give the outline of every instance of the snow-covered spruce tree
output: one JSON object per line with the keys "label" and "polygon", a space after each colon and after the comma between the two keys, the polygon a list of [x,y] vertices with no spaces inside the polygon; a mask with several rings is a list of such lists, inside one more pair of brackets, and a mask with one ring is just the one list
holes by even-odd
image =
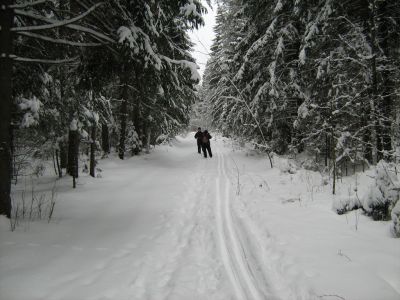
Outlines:
{"label": "snow-covered spruce tree", "polygon": [[[27,64],[63,64],[73,62],[77,59],[66,56],[53,56],[54,52],[48,50],[45,44],[62,45],[69,49],[76,47],[82,47],[100,45],[106,42],[113,42],[110,38],[98,30],[88,27],[88,16],[105,3],[90,4],[82,9],[78,2],[56,1],[16,1],[6,0],[1,3],[0,16],[0,92],[0,109],[1,113],[0,124],[0,214],[10,216],[11,208],[10,196],[12,171],[11,159],[12,155],[12,113],[15,96],[13,89],[14,84],[16,91],[26,99],[33,99],[33,93],[24,94],[24,84],[15,80],[19,77],[13,77],[13,67],[15,66],[16,73],[24,69],[28,75],[31,70]],[[65,16],[65,10],[61,7],[64,3],[69,4],[70,14]],[[36,73],[44,75],[43,69]]]}
{"label": "snow-covered spruce tree", "polygon": [[394,236],[399,238],[400,236],[400,201],[397,201],[391,212],[392,222],[393,220],[392,228],[392,232]]}
{"label": "snow-covered spruce tree", "polygon": [[215,28],[216,36],[213,44],[211,48],[211,55],[206,67],[203,85],[206,89],[206,96],[209,108],[212,113],[213,123],[226,135],[231,135],[239,136],[245,129],[239,123],[246,123],[243,117],[249,113],[244,112],[245,107],[242,102],[240,92],[235,86],[232,80],[237,66],[234,61],[235,51],[235,46],[240,42],[243,22],[242,16],[240,12],[241,8],[241,1],[222,1],[218,7]]}
{"label": "snow-covered spruce tree", "polygon": [[214,122],[225,134],[245,137],[256,141],[265,140],[274,151],[284,154],[291,147],[301,151],[304,147],[318,158],[322,155],[335,180],[339,169],[347,170],[347,164],[360,162],[375,163],[383,157],[394,157],[394,146],[398,130],[395,124],[396,106],[399,102],[399,55],[399,23],[396,17],[399,13],[400,1],[359,0],[350,2],[327,0],[303,1],[293,0],[256,1],[225,0],[219,2],[215,39],[205,74],[204,86]]}
{"label": "snow-covered spruce tree", "polygon": [[[52,66],[42,65],[41,70],[45,71],[45,92],[39,98],[43,104],[43,116],[39,124],[29,131],[37,131],[40,136],[51,142],[51,146],[45,148],[55,152],[55,159],[59,176],[62,176],[62,169],[66,168],[68,173],[75,178],[78,176],[78,165],[79,145],[88,148],[88,132],[93,133],[96,128],[89,125],[88,116],[83,113],[87,110],[87,102],[94,109],[93,113],[103,116],[108,115],[107,108],[102,102],[103,98],[97,93],[93,96],[93,88],[97,88],[95,78],[88,78],[81,67],[88,55],[94,56],[105,43],[99,43],[97,35],[100,31],[107,39],[107,43],[112,44],[116,35],[109,31],[104,22],[97,22],[106,10],[105,2],[90,14],[91,29],[83,28],[82,32],[72,31],[78,27],[56,29],[46,34],[58,40],[68,35],[69,39],[76,39],[85,40],[86,36],[85,30],[95,34],[91,41],[87,40],[83,43],[68,43],[61,41],[59,47],[57,43],[50,43],[47,38],[41,43],[48,48],[48,56],[74,59],[73,64]],[[69,19],[86,11],[93,5],[90,1],[68,1],[54,2],[54,10],[59,18]],[[100,102],[94,106],[93,100]],[[25,49],[17,44],[19,50]],[[94,140],[90,145],[94,146]],[[38,10],[39,14],[44,12]],[[105,36],[106,31],[109,36]],[[23,21],[27,23],[28,19]]]}
{"label": "snow-covered spruce tree", "polygon": [[197,130],[197,128],[203,126],[205,130],[206,129],[213,129],[211,114],[209,103],[207,100],[207,95],[206,91],[207,91],[204,85],[198,86],[197,85],[198,91],[197,90],[198,95],[198,99],[195,103],[192,108],[192,116],[190,120],[190,125],[193,130]]}
{"label": "snow-covered spruce tree", "polygon": [[394,118],[394,103],[398,103],[399,95],[397,88],[400,82],[400,74],[399,69],[400,63],[400,59],[398,54],[400,50],[400,25],[398,18],[400,11],[400,2],[392,0],[386,1],[368,0],[368,21],[366,25],[366,32],[367,38],[371,47],[371,58],[370,62],[372,83],[370,92],[376,114],[375,120],[377,159],[378,161],[386,156],[393,156],[393,142],[392,138],[394,135],[392,125]]}
{"label": "snow-covered spruce tree", "polygon": [[131,119],[137,135],[141,141],[147,140],[146,145],[159,134],[172,134],[188,122],[187,117],[190,105],[194,98],[194,85],[199,79],[194,62],[189,53],[191,43],[186,33],[188,29],[201,25],[203,21],[201,15],[205,11],[200,1],[189,0],[180,2],[172,1],[160,1],[147,3],[147,1],[123,2],[119,4],[119,8],[123,12],[121,21],[117,22],[119,38],[118,54],[123,76],[120,76],[122,90],[120,112],[120,130],[119,153],[120,158],[124,158],[126,131],[126,123]]}
{"label": "snow-covered spruce tree", "polygon": [[[373,5],[364,1],[343,4],[333,1],[324,1],[322,6],[310,11],[309,15],[313,16],[308,22],[302,43],[302,49],[300,53],[300,60],[303,83],[303,90],[309,89],[302,105],[296,125],[305,135],[302,141],[324,155],[326,166],[330,160],[335,179],[336,165],[348,161],[365,160],[373,163],[385,153],[389,154],[392,146],[388,142],[384,143],[385,137],[381,132],[391,132],[391,120],[393,120],[393,108],[388,96],[383,96],[383,92],[378,91],[378,86],[385,86],[385,81],[382,70],[391,70],[393,78],[399,78],[395,71],[395,62],[386,58],[378,61],[383,62],[377,69],[378,47],[372,46],[387,37],[377,38],[375,26],[370,23],[376,21],[373,15]],[[386,107],[386,114],[381,110],[379,106]],[[384,65],[390,61],[390,65]],[[395,98],[396,94],[390,94]]]}
{"label": "snow-covered spruce tree", "polygon": [[[343,7],[332,7],[333,3],[326,1],[323,6],[312,10],[310,14],[314,13],[314,17],[310,20],[305,30],[299,62],[304,93],[303,92],[304,101],[299,110],[298,118],[295,124],[298,131],[302,132],[303,137],[302,142],[319,153],[324,155],[325,165],[330,167],[333,173],[333,194],[335,191],[335,184],[337,163],[343,157],[355,158],[355,150],[358,146],[357,141],[363,138],[363,133],[360,120],[363,97],[362,91],[365,78],[360,59],[357,55],[365,55],[368,48],[360,30],[352,24],[348,24]],[[337,28],[341,28],[343,33],[337,34]],[[354,148],[350,147],[356,142]]]}
{"label": "snow-covered spruce tree", "polygon": [[[239,70],[235,76],[235,80],[242,87],[251,108],[259,120],[260,125],[273,151],[283,154],[287,151],[292,138],[292,122],[293,116],[297,110],[300,95],[297,71],[297,63],[299,44],[299,25],[297,7],[292,1],[270,1],[256,4],[257,9],[250,3],[246,3],[245,14],[249,23],[246,27],[251,28],[250,34],[254,35],[250,39],[251,43],[244,39],[247,48]],[[268,14],[268,18],[262,17]]]}
{"label": "snow-covered spruce tree", "polygon": [[291,141],[291,131],[292,116],[297,109],[299,94],[299,88],[296,64],[298,56],[299,32],[299,19],[296,7],[291,1],[257,1],[225,1],[219,8],[219,13],[217,17],[216,37],[212,50],[212,54],[205,75],[205,85],[209,91],[209,96],[216,109],[215,119],[225,131],[234,131],[236,135],[255,140],[257,143],[269,141],[275,152],[284,153]]}

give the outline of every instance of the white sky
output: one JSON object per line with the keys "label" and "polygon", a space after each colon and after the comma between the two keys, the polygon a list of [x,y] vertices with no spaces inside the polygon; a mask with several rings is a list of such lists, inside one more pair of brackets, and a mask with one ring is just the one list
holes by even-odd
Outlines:
{"label": "white sky", "polygon": [[214,4],[212,9],[207,6],[208,14],[203,17],[205,22],[205,26],[200,28],[192,32],[188,32],[191,39],[195,44],[193,53],[193,56],[196,60],[196,62],[200,68],[199,72],[202,77],[208,57],[207,53],[209,53],[212,42],[214,38],[214,33],[213,28],[215,24],[215,15],[217,6]]}

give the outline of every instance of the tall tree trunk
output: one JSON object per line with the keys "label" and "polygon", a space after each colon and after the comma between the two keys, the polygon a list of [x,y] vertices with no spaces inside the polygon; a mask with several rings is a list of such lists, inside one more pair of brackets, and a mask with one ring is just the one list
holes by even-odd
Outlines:
{"label": "tall tree trunk", "polygon": [[369,105],[364,105],[365,112],[364,110],[363,115],[363,116],[361,120],[361,126],[366,129],[365,130],[363,134],[363,144],[364,142],[363,156],[364,160],[366,160],[370,163],[372,163],[373,158],[371,137],[373,129],[369,128],[368,126],[371,113],[370,112]]}
{"label": "tall tree trunk", "polygon": [[369,5],[370,9],[370,18],[369,22],[370,40],[369,42],[371,47],[372,55],[371,62],[371,67],[372,85],[370,89],[370,94],[371,94],[369,106],[370,110],[370,121],[372,125],[371,133],[372,157],[372,163],[376,164],[378,159],[377,154],[378,147],[377,128],[376,107],[378,91],[378,82],[377,69],[376,58],[377,54],[376,27],[375,21],[376,7],[375,0],[371,0]]}
{"label": "tall tree trunk", "polygon": [[122,101],[120,111],[121,126],[120,131],[120,136],[118,150],[118,154],[120,159],[124,159],[125,149],[126,149],[125,145],[126,135],[127,120],[128,110],[127,87],[128,86],[124,85],[122,95]]}
{"label": "tall tree trunk", "polygon": [[329,142],[328,134],[326,132],[325,137],[325,167],[329,166],[328,165],[328,161],[329,153],[330,149]]}
{"label": "tall tree trunk", "polygon": [[94,121],[92,127],[91,132],[91,136],[90,155],[90,175],[93,177],[95,177],[95,169],[96,163],[95,159],[96,141],[96,125]]}
{"label": "tall tree trunk", "polygon": [[72,176],[73,175],[74,165],[74,132],[76,131],[69,130],[68,137],[68,151],[67,158],[68,156],[67,163],[67,174],[68,174]]}
{"label": "tall tree trunk", "polygon": [[78,173],[79,167],[79,134],[78,130],[71,130],[70,128],[69,133],[68,154],[68,174],[70,174],[73,178],[73,186],[75,189],[76,185],[76,178],[78,178],[79,172]]}
{"label": "tall tree trunk", "polygon": [[[394,90],[395,84],[392,80],[393,72],[386,69],[381,71],[383,84],[382,85],[382,99],[380,102],[380,112],[382,121],[381,124],[381,136],[382,150],[388,152],[392,150],[392,136],[391,132],[392,122],[394,120],[393,107],[393,100],[392,96],[395,92]],[[387,33],[390,31],[389,18],[390,14],[387,1],[380,1],[377,10],[379,16],[387,16],[380,18],[378,26],[377,34],[379,37],[380,43],[380,47],[383,51],[385,56],[389,59],[397,54],[393,53],[399,48],[397,35],[394,37]],[[390,39],[395,41],[394,45],[390,45]]]}
{"label": "tall tree trunk", "polygon": [[66,147],[65,141],[63,141],[59,143],[60,151],[60,168],[63,169],[67,169],[68,167],[68,155]]}
{"label": "tall tree trunk", "polygon": [[0,9],[0,93],[0,215],[6,215],[9,219],[11,215],[11,200],[10,196],[11,188],[12,166],[12,129],[11,125],[12,107],[12,61],[9,56],[12,52],[13,38],[10,30],[13,25],[14,11],[8,7],[14,2],[11,0],[3,0]]}
{"label": "tall tree trunk", "polygon": [[60,151],[58,148],[55,153],[56,163],[59,178],[62,178],[62,169],[60,163]]}
{"label": "tall tree trunk", "polygon": [[102,123],[102,128],[101,126],[102,133],[101,131],[102,141],[102,149],[104,154],[109,154],[110,152],[110,147],[109,130],[108,126],[106,123]]}
{"label": "tall tree trunk", "polygon": [[332,128],[331,137],[331,144],[330,142],[331,148],[331,153],[333,168],[333,181],[332,190],[332,194],[335,194],[336,192],[336,188],[337,172],[336,153],[336,148],[334,140],[334,133]]}
{"label": "tall tree trunk", "polygon": [[141,140],[144,145],[145,141],[145,137],[144,137],[146,130],[141,113],[141,101],[143,93],[143,88],[141,85],[139,88],[139,94],[137,98],[136,109],[134,115],[134,120],[135,131],[137,132],[140,142]]}
{"label": "tall tree trunk", "polygon": [[53,151],[52,155],[53,165],[55,173],[55,175],[57,175],[58,177],[59,174],[56,161],[56,156],[57,154],[58,156],[57,151],[58,150]]}
{"label": "tall tree trunk", "polygon": [[391,90],[394,85],[391,81],[388,72],[384,70],[383,75],[384,82],[383,87],[384,89],[383,94],[383,98],[380,111],[382,115],[383,120],[382,121],[382,147],[385,152],[389,152],[393,149],[392,144],[392,122],[394,119],[393,101],[391,96],[392,92]]}
{"label": "tall tree trunk", "polygon": [[149,126],[147,129],[146,147],[146,153],[150,153],[150,149],[151,137],[151,129]]}
{"label": "tall tree trunk", "polygon": [[377,131],[376,108],[377,81],[376,66],[376,58],[374,57],[371,62],[372,66],[373,79],[373,83],[371,96],[369,102],[370,114],[370,118],[369,120],[372,125],[370,132],[371,150],[372,163],[375,165],[376,164],[378,159],[377,155],[378,145]]}

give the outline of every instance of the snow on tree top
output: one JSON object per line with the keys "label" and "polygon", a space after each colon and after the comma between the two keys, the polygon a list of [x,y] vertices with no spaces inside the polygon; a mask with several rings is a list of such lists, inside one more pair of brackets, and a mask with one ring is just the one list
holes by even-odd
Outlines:
{"label": "snow on tree top", "polygon": [[181,13],[188,17],[188,16],[193,15],[197,17],[201,17],[201,14],[198,13],[197,10],[196,6],[193,1],[194,0],[190,0],[189,3],[182,7],[181,8]]}

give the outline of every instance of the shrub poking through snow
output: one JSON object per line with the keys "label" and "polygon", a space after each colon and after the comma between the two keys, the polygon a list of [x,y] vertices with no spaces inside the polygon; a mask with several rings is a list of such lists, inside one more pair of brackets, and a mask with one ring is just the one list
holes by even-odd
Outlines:
{"label": "shrub poking through snow", "polygon": [[396,204],[392,210],[391,214],[393,222],[392,227],[392,232],[394,236],[400,238],[400,201],[398,200]]}
{"label": "shrub poking through snow", "polygon": [[351,196],[339,198],[335,198],[333,202],[332,208],[336,213],[340,215],[352,210],[362,208],[362,205],[360,201],[356,195]]}
{"label": "shrub poking through snow", "polygon": [[297,172],[297,168],[294,162],[293,162],[289,160],[283,160],[279,166],[278,164],[278,166],[282,173],[296,174]]}
{"label": "shrub poking through snow", "polygon": [[393,165],[392,165],[382,160],[376,165],[374,185],[370,186],[369,190],[362,200],[363,210],[375,220],[390,220],[392,210],[398,201],[400,196],[400,185],[395,171]]}
{"label": "shrub poking through snow", "polygon": [[318,171],[318,165],[314,162],[312,160],[308,159],[309,160],[304,161],[301,165],[304,169],[314,171]]}

